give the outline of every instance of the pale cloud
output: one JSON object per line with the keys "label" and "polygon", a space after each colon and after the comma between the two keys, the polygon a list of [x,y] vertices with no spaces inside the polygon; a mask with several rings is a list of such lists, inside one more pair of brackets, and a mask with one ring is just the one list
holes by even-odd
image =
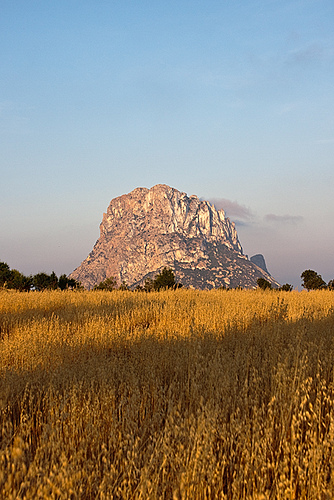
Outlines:
{"label": "pale cloud", "polygon": [[295,50],[289,52],[286,61],[287,64],[295,65],[296,64],[303,64],[316,61],[322,60],[324,56],[325,52],[323,45],[318,42],[314,42]]}
{"label": "pale cloud", "polygon": [[273,225],[280,224],[285,224],[294,225],[302,223],[304,219],[302,216],[285,214],[285,215],[268,214],[263,217],[263,223],[258,217],[251,209],[241,204],[236,201],[232,201],[224,198],[212,198],[208,201],[215,206],[217,210],[223,209],[228,217],[234,221],[239,226],[263,227],[265,229],[264,223]]}
{"label": "pale cloud", "polygon": [[249,222],[253,218],[253,214],[251,210],[245,206],[240,204],[236,201],[232,201],[224,198],[211,198],[209,201],[215,206],[217,210],[223,209],[228,217],[242,219],[238,222]]}
{"label": "pale cloud", "polygon": [[272,223],[293,224],[297,224],[303,222],[303,216],[285,215],[267,214],[264,218],[266,222]]}

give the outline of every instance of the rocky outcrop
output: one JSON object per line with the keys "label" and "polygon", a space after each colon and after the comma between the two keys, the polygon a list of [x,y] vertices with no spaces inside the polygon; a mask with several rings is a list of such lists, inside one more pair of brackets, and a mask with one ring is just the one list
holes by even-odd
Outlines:
{"label": "rocky outcrop", "polygon": [[267,269],[265,260],[263,255],[261,254],[257,254],[251,257],[250,256],[250,261],[256,265],[264,271],[269,274],[270,274]]}
{"label": "rocky outcrop", "polygon": [[275,281],[270,275],[248,260],[243,253],[234,223],[225,216],[224,210],[217,210],[208,202],[202,201],[195,195],[190,196],[166,185],[156,185],[150,189],[138,188],[128,194],[116,198],[111,201],[100,226],[100,236],[91,253],[70,276],[81,282],[88,289],[110,276],[115,276],[119,284],[125,281],[132,289],[144,283],[147,278],[152,278],[165,266],[172,268],[178,281],[185,286],[203,289],[223,286],[236,287],[255,287],[257,278],[263,277],[275,285]]}

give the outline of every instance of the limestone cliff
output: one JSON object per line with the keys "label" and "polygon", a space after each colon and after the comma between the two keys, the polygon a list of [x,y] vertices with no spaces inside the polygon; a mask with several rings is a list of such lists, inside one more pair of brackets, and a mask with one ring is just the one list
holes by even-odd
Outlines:
{"label": "limestone cliff", "polygon": [[186,286],[202,289],[223,286],[255,287],[257,278],[263,277],[275,285],[275,280],[267,273],[251,262],[244,256],[234,224],[225,215],[224,210],[217,210],[208,202],[202,201],[195,195],[190,196],[166,185],[156,185],[150,189],[138,188],[128,194],[116,198],[111,201],[100,226],[100,236],[91,253],[70,276],[81,282],[88,289],[110,276],[116,277],[119,284],[124,281],[132,288],[144,283],[145,279],[154,277],[164,266],[173,268],[177,281]]}

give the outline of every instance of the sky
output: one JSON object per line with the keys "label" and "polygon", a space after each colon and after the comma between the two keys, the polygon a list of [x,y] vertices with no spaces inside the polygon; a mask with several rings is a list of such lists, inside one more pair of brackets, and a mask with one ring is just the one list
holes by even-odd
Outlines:
{"label": "sky", "polygon": [[306,269],[314,269],[327,282],[334,277],[334,29],[334,2],[330,0],[168,0],[0,0],[0,260],[26,274],[42,272],[70,273],[86,258],[99,236],[99,225],[111,199],[140,187],[150,187],[160,182],[212,202],[235,221],[240,241],[246,255],[263,254],[270,273],[280,282],[301,286],[300,274]]}

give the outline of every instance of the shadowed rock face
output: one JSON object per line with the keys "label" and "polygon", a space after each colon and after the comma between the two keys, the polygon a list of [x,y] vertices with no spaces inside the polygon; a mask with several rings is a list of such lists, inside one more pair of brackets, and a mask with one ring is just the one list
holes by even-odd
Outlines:
{"label": "shadowed rock face", "polygon": [[120,284],[123,280],[132,288],[144,283],[145,279],[154,277],[164,266],[171,267],[174,271],[177,281],[188,287],[207,289],[223,286],[236,287],[255,287],[257,278],[263,277],[275,285],[277,283],[269,274],[253,264],[243,254],[234,223],[225,216],[224,210],[217,211],[209,202],[201,201],[195,194],[189,197],[184,193],[165,185],[156,185],[150,189],[138,188],[128,194],[116,198],[111,201],[100,226],[100,236],[90,254],[70,276],[81,282],[88,289],[110,276],[115,276]]}
{"label": "shadowed rock face", "polygon": [[267,269],[265,260],[262,254],[257,254],[251,257],[250,256],[250,261],[255,264],[264,271],[269,274],[268,270]]}

